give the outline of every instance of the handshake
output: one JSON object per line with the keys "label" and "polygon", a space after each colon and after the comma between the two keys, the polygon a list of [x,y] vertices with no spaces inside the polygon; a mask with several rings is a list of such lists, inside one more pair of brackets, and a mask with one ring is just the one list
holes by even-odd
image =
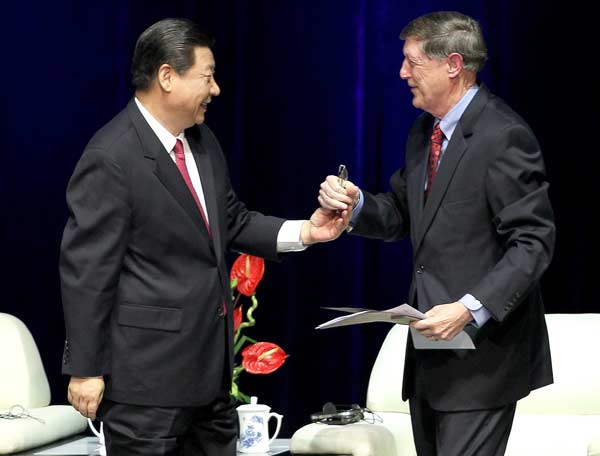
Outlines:
{"label": "handshake", "polygon": [[320,206],[302,226],[300,237],[303,245],[310,245],[315,243],[331,241],[339,237],[345,230],[349,231],[353,212],[360,200],[360,189],[348,179],[347,167],[340,165],[338,176],[329,175],[321,184],[318,199]]}

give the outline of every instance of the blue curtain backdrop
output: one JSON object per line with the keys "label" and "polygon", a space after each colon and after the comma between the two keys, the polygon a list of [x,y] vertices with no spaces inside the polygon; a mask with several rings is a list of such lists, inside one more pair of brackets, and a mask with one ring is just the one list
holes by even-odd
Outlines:
{"label": "blue curtain backdrop", "polygon": [[[397,75],[403,58],[398,32],[413,17],[434,10],[460,10],[482,21],[491,57],[481,79],[497,94],[506,99],[533,127],[544,150],[558,226],[558,241],[555,259],[543,282],[548,312],[598,312],[592,261],[599,245],[591,218],[598,206],[593,174],[600,164],[596,146],[587,129],[599,129],[597,77],[588,65],[596,59],[596,43],[586,38],[584,1],[439,1],[359,0],[310,2],[242,0],[196,1],[107,1],[13,2],[3,5],[2,50],[2,121],[3,163],[0,176],[3,254],[1,311],[11,313],[24,320],[37,340],[52,388],[53,403],[66,403],[66,378],[59,373],[64,335],[57,266],[60,239],[67,216],[64,191],[75,164],[91,135],[127,104],[132,94],[128,69],[136,37],[150,24],[165,17],[189,17],[216,34],[217,79],[223,92],[210,106],[206,122],[216,133],[229,159],[232,178],[240,196],[255,210],[290,218],[307,218],[315,208],[319,183],[341,163],[348,165],[351,179],[368,190],[386,191],[390,174],[403,163],[406,134],[418,111],[412,107],[410,93]],[[288,256],[282,264],[267,263],[265,277],[258,290],[257,326],[247,333],[255,338],[279,343],[291,356],[280,370],[267,376],[244,375],[240,388],[285,415],[282,436],[288,437],[327,401],[364,404],[369,372],[379,347],[389,327],[382,324],[318,331],[312,328],[334,315],[321,306],[391,307],[405,301],[412,267],[409,242],[390,244],[344,236],[334,243],[312,247],[307,252]]]}

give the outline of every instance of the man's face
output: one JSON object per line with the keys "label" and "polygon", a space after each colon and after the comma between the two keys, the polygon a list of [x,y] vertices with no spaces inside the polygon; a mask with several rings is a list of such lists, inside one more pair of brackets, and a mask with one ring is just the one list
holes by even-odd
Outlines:
{"label": "man's face", "polygon": [[200,124],[204,122],[207,109],[212,97],[220,95],[220,89],[214,77],[215,69],[215,61],[211,49],[204,47],[198,47],[194,49],[195,57],[195,64],[182,74],[176,74],[173,87],[173,103],[174,101],[173,111],[180,121],[182,128],[188,128],[196,124]]}
{"label": "man's face", "polygon": [[407,81],[413,95],[413,105],[417,108],[421,109],[437,117],[441,118],[445,113],[445,104],[449,94],[450,88],[450,80],[448,76],[448,71],[447,59],[438,60],[427,57],[422,50],[421,42],[414,39],[408,38],[405,42],[403,47],[404,59],[400,71],[400,77]]}

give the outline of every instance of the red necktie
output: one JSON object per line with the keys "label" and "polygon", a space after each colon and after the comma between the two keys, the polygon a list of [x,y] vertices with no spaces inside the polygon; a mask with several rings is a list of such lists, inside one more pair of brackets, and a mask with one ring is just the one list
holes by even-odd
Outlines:
{"label": "red necktie", "polygon": [[186,166],[184,150],[183,144],[181,140],[177,138],[174,150],[176,161],[176,165],[180,172],[185,182],[197,205],[201,214],[203,220],[208,231],[209,237],[213,237],[212,236],[211,230],[203,207],[193,186]]}
{"label": "red necktie", "polygon": [[429,159],[429,167],[427,187],[425,196],[427,200],[427,198],[432,188],[437,171],[441,152],[444,135],[440,127],[439,121],[435,126],[432,133],[431,138],[430,152]]}
{"label": "red necktie", "polygon": [[[205,212],[193,186],[186,166],[184,150],[183,144],[181,140],[177,138],[174,150],[176,161],[176,165],[180,172],[198,207],[208,232],[210,238],[212,238],[211,230]],[[222,314],[224,317],[227,313],[226,304],[224,300],[222,308],[223,312]]]}

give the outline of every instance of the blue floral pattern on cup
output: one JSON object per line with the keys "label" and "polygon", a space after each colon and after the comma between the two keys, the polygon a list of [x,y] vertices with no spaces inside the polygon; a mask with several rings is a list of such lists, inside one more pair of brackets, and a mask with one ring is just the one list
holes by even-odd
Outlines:
{"label": "blue floral pattern on cup", "polygon": [[240,436],[240,446],[243,448],[249,448],[258,444],[261,442],[264,436],[264,422],[262,417],[255,415],[253,415],[250,420],[250,423],[248,423],[244,434]]}

